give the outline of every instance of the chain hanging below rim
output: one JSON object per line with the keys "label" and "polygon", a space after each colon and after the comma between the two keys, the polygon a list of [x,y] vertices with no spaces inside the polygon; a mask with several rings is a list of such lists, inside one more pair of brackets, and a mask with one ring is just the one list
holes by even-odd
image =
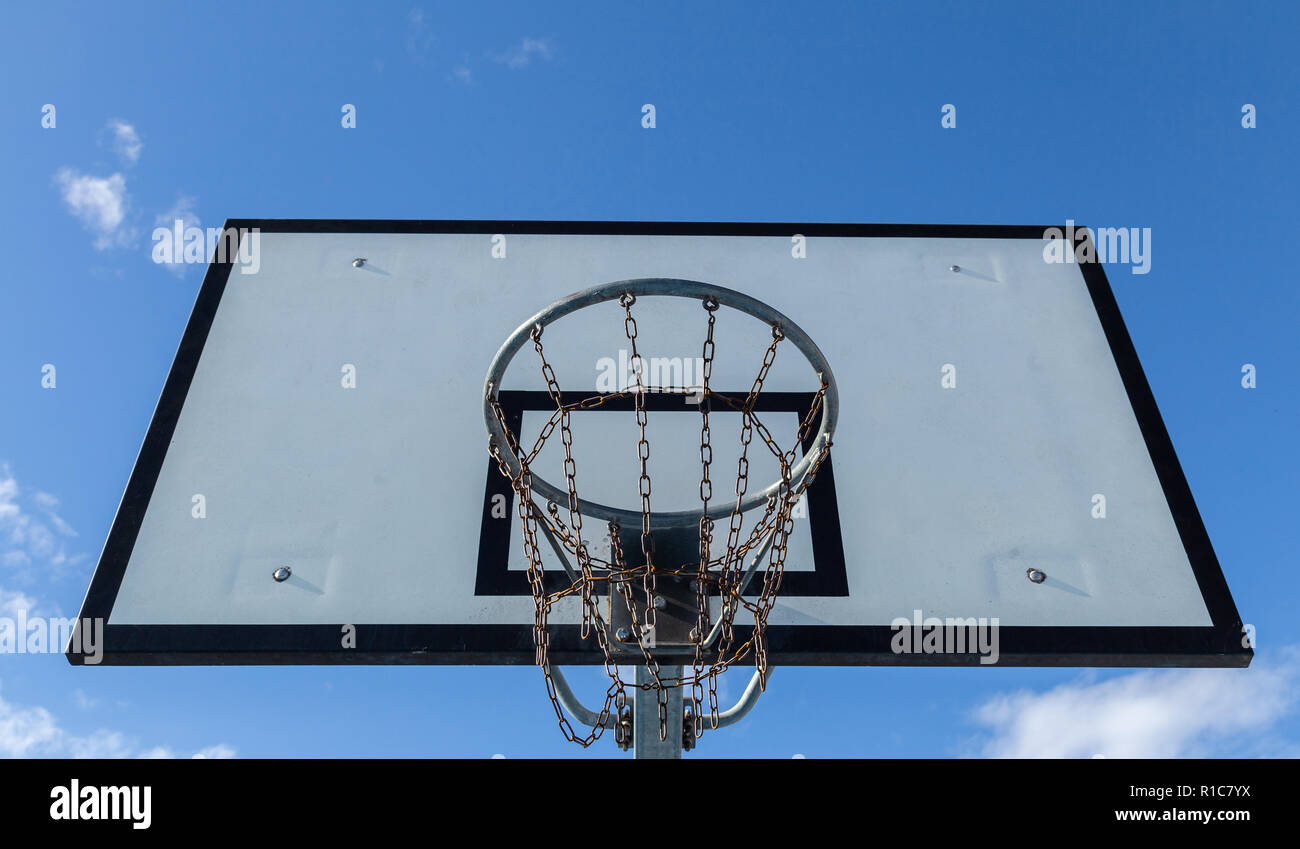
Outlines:
{"label": "chain hanging below rim", "polygon": [[[620,736],[630,720],[626,689],[656,690],[660,739],[667,739],[667,690],[689,687],[689,730],[696,738],[703,732],[703,702],[707,686],[710,727],[718,725],[717,678],[732,665],[752,654],[761,684],[765,685],[767,670],[766,625],[781,585],[795,507],[829,453],[831,442],[825,406],[833,384],[826,369],[808,412],[799,425],[795,447],[782,450],[754,410],[785,333],[781,323],[772,323],[772,339],[744,401],[715,392],[710,385],[715,348],[714,330],[719,298],[708,294],[702,298],[708,321],[703,353],[702,387],[668,387],[699,396],[701,479],[699,487],[701,506],[695,523],[699,544],[697,562],[669,568],[656,562],[650,476],[644,375],[636,368],[633,388],[566,402],[542,343],[544,324],[536,321],[529,333],[555,410],[529,451],[523,452],[491,385],[485,402],[505,439],[504,446],[493,436],[488,449],[514,491],[534,612],[533,636],[540,669],[563,736],[585,747],[601,737],[612,712]],[[640,564],[630,564],[620,544],[618,523],[610,522],[610,559],[594,556],[583,536],[583,502],[578,498],[577,465],[572,452],[571,412],[596,408],[616,397],[633,398],[638,427],[637,453],[640,466]],[[582,640],[596,639],[609,682],[596,727],[587,735],[577,735],[560,703],[551,671],[549,630],[551,610],[564,599],[574,597],[580,606]],[[696,624],[690,633],[691,671],[676,677],[664,676],[655,645],[657,579],[666,576],[684,576],[689,571],[695,582]],[[714,400],[742,414],[742,428],[734,502],[730,505],[727,541],[721,552],[713,551],[715,521],[710,516],[713,443],[709,417]],[[551,500],[545,511],[537,507],[537,480],[529,467],[558,427],[563,445],[568,522],[561,517],[559,506]],[[749,466],[748,450],[755,432],[780,465],[781,475],[748,534],[743,534]],[[576,571],[565,563],[569,584],[557,591],[548,591],[538,538],[539,530],[579,564]],[[649,684],[623,681],[612,640],[635,645],[651,674]],[[602,595],[628,609],[630,640],[611,634],[597,599]],[[633,363],[640,363],[634,292],[619,296]],[[737,645],[733,620],[742,608],[754,617],[750,638]],[[826,433],[796,465],[799,447],[806,445],[820,411]],[[747,586],[760,578],[749,558],[765,559],[758,596],[752,601],[743,596]],[[644,616],[639,616],[631,587],[638,585],[644,599]],[[715,625],[710,608],[715,598],[720,608]],[[717,652],[706,663],[706,652],[716,640]]]}

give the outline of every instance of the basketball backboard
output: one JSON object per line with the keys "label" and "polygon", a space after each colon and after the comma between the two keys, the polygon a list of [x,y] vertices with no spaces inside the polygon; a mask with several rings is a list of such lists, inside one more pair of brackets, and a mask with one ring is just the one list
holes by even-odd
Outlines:
{"label": "basketball backboard", "polygon": [[[512,490],[487,454],[482,409],[484,372],[504,337],[548,303],[578,289],[631,278],[679,278],[721,285],[761,299],[799,322],[835,369],[841,402],[834,451],[796,515],[784,582],[767,631],[771,661],[778,665],[951,665],[980,663],[973,653],[896,651],[897,621],[997,619],[1000,665],[1245,666],[1251,661],[1241,622],[1101,265],[1045,261],[1043,227],[634,223],[237,220],[256,262],[216,261],[210,265],[80,614],[106,620],[104,663],[134,664],[410,663],[523,664],[533,663],[532,610]],[[547,353],[561,386],[592,393],[627,383],[629,353],[620,308],[611,303],[566,317],[547,331]],[[638,457],[631,409],[612,405],[573,416],[575,456],[584,498],[635,507]],[[648,395],[656,509],[690,509],[699,487],[699,410],[677,395]],[[650,383],[694,385],[704,329],[698,305],[643,298],[638,319]],[[732,312],[719,315],[713,386],[745,392],[765,349],[769,328]],[[500,386],[502,407],[527,442],[553,409],[537,362],[522,352]],[[804,361],[777,357],[760,401],[775,426],[792,435],[817,387]],[[576,607],[554,617],[550,653],[556,663],[600,663],[602,654],[579,638]],[[714,445],[735,444],[740,417],[716,414]],[[564,457],[554,451],[537,462],[556,480]],[[750,476],[774,480],[777,466],[756,462]]]}

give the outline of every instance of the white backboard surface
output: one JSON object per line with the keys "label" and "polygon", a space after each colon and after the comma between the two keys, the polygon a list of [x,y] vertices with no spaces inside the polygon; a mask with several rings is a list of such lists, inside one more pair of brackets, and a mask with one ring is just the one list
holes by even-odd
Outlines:
{"label": "white backboard surface", "polygon": [[[1245,665],[1240,620],[1100,265],[1045,262],[1043,228],[495,222],[233,221],[228,226],[258,229],[255,274],[228,263],[212,263],[81,613],[107,619],[107,663],[529,663],[532,613],[512,495],[488,458],[482,412],[483,376],[498,346],[522,321],[569,292],[627,278],[680,277],[734,288],[776,307],[810,334],[836,372],[841,407],[829,474],[820,475],[796,524],[783,592],[769,622],[773,663],[937,664],[969,662],[954,656],[891,652],[891,622],[904,617],[997,618],[1004,665]],[[548,326],[544,347],[566,394],[595,394],[629,355],[621,307],[607,302]],[[600,410],[573,416],[578,488],[585,499],[637,507],[636,427],[631,412]],[[650,414],[655,510],[689,509],[699,502],[699,409],[664,397]],[[704,338],[705,314],[697,301],[648,297],[635,304],[641,353],[688,384]],[[771,331],[748,315],[719,312],[713,387],[744,393],[758,368]],[[787,448],[794,438],[802,399],[818,385],[808,365],[788,346],[764,386],[774,407],[763,419]],[[501,388],[529,443],[549,413],[536,355],[526,347]],[[714,491],[732,491],[739,416],[716,414]],[[599,653],[576,638],[576,609],[561,609],[552,653],[559,662],[599,662]],[[558,451],[548,444],[537,471],[562,484]],[[750,482],[762,487],[778,475],[757,454]]]}

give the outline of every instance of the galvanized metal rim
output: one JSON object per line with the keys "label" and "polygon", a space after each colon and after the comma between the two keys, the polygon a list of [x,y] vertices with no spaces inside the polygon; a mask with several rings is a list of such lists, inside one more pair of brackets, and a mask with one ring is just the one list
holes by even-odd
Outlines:
{"label": "galvanized metal rim", "polygon": [[[485,380],[483,413],[490,440],[502,448],[500,453],[511,475],[519,475],[520,461],[508,448],[509,440],[492,407],[506,370],[517,353],[531,338],[534,328],[546,326],[573,312],[630,294],[636,297],[677,297],[705,301],[714,299],[720,304],[747,314],[779,329],[807,360],[816,376],[827,385],[819,427],[810,450],[801,456],[791,469],[791,485],[797,486],[810,469],[821,449],[833,437],[838,415],[838,393],[832,371],[823,354],[807,334],[788,317],[765,303],[736,290],[697,281],[671,278],[639,278],[608,283],[568,295],[547,307],[520,325],[504,342],[492,360]],[[626,524],[639,524],[643,515],[638,511],[619,508],[579,498],[579,512],[585,516]],[[699,522],[703,510],[651,512],[652,525],[667,527],[692,525]],[[759,491],[743,497],[739,511],[745,512],[765,504],[780,492],[783,482],[779,480]],[[569,495],[534,473],[531,489],[550,500],[567,505]],[[712,520],[729,515],[736,509],[734,500],[723,499],[707,513]]]}

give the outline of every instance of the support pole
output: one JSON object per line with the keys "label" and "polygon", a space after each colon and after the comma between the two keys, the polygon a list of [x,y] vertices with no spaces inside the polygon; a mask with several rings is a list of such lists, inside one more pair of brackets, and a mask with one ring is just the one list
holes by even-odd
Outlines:
{"label": "support pole", "polygon": [[[657,690],[637,687],[633,697],[633,730],[634,756],[638,759],[680,759],[682,754],[683,732],[683,697],[682,688],[674,687],[667,690],[667,738],[661,742]],[[635,680],[638,685],[654,683],[647,667],[637,666]],[[660,666],[660,676],[666,678],[676,678],[682,675],[682,666]]]}

